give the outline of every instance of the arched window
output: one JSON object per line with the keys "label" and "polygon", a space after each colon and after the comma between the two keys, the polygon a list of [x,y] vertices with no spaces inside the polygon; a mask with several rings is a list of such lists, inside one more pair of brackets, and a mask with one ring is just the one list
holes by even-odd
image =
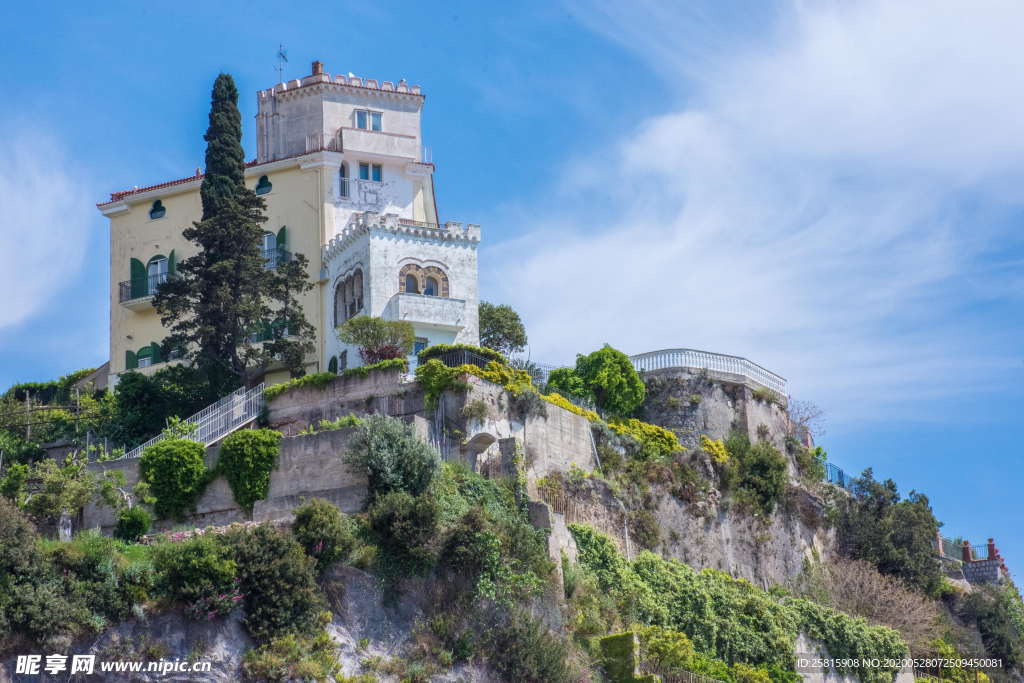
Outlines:
{"label": "arched window", "polygon": [[427,277],[425,280],[424,291],[423,293],[428,296],[438,296],[439,290],[438,281],[433,277]]}
{"label": "arched window", "polygon": [[147,293],[151,295],[155,294],[159,285],[167,281],[168,273],[168,259],[160,254],[150,259],[147,265]]}
{"label": "arched window", "polygon": [[260,177],[258,182],[255,188],[255,194],[260,195],[265,194],[271,192],[272,188],[272,184],[269,180],[268,176],[264,175]]}
{"label": "arched window", "polygon": [[164,217],[166,213],[166,209],[163,205],[161,200],[155,200],[153,203],[149,212],[149,216],[151,220],[158,219]]}
{"label": "arched window", "polygon": [[411,274],[407,274],[405,278],[405,293],[419,293],[418,283],[415,275]]}
{"label": "arched window", "polygon": [[353,289],[353,315],[354,315],[363,309],[363,278],[361,270],[356,270],[352,277]]}
{"label": "arched window", "polygon": [[347,354],[347,350],[342,351],[339,358],[338,371],[344,371],[348,366]]}
{"label": "arched window", "polygon": [[349,194],[348,177],[348,166],[346,162],[343,162],[340,167],[339,180],[339,196],[343,198],[348,198]]}
{"label": "arched window", "polygon": [[354,272],[335,282],[334,307],[335,327],[358,314],[363,308],[363,278],[361,269],[357,268]]}

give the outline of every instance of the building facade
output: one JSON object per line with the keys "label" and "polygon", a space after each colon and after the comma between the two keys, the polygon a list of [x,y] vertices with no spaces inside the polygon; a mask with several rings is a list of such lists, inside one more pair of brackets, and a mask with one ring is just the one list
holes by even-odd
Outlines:
{"label": "building facade", "polygon": [[[318,285],[300,299],[307,318],[317,329],[316,352],[307,359],[307,371],[341,370],[361,364],[357,350],[339,342],[334,328],[349,318],[364,314],[413,323],[418,348],[435,343],[478,343],[477,249],[480,238],[479,226],[439,222],[434,191],[434,167],[422,145],[421,114],[425,98],[419,86],[328,73],[315,61],[310,75],[257,92],[257,158],[246,165],[245,180],[267,203],[263,246],[268,268],[297,252],[309,258],[309,277]],[[166,333],[152,305],[152,295],[161,282],[175,276],[176,264],[194,253],[195,247],[183,238],[182,231],[201,217],[200,188],[203,177],[199,170],[191,177],[115,193],[97,208],[110,220],[110,380],[129,369],[149,373],[176,359],[161,357],[159,346]],[[286,380],[284,371],[269,371],[266,382]]]}

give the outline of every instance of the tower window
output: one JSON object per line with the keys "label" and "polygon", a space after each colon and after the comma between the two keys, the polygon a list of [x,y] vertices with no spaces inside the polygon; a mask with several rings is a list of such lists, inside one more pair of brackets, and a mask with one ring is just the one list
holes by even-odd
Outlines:
{"label": "tower window", "polygon": [[436,279],[432,277],[428,277],[425,279],[424,294],[430,296],[437,296],[439,291],[438,283]]}
{"label": "tower window", "polygon": [[149,212],[149,216],[151,220],[158,219],[164,217],[166,213],[166,209],[163,205],[161,200],[155,200],[153,203]]}
{"label": "tower window", "polygon": [[260,177],[258,182],[255,188],[255,194],[260,195],[269,193],[272,189],[272,183],[269,181],[268,176],[264,175]]}
{"label": "tower window", "polygon": [[348,175],[348,165],[344,161],[341,165],[339,175],[339,193],[340,197],[345,198],[349,197]]}
{"label": "tower window", "polygon": [[416,277],[412,274],[408,274],[405,278],[405,293],[419,293],[419,289],[418,284]]}
{"label": "tower window", "polygon": [[382,164],[371,164],[367,162],[360,162],[359,167],[360,180],[370,180],[374,182],[382,182]]}
{"label": "tower window", "polygon": [[356,110],[355,114],[356,120],[356,127],[363,130],[382,131],[382,112],[363,110]]}
{"label": "tower window", "polygon": [[147,263],[147,293],[151,295],[155,294],[159,285],[167,281],[168,273],[168,258],[161,256],[155,256]]}

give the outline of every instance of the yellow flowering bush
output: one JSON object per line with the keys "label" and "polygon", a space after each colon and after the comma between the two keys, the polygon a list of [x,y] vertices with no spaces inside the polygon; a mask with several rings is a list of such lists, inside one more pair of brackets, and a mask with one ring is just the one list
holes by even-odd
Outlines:
{"label": "yellow flowering bush", "polygon": [[719,464],[724,464],[728,462],[729,458],[729,454],[724,442],[720,439],[714,440],[710,439],[705,435],[701,435],[700,441],[702,449],[712,457],[713,461]]}

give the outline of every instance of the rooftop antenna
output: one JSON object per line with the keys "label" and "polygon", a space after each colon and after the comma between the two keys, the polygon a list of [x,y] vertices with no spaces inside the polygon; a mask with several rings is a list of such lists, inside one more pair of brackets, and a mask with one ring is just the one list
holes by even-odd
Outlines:
{"label": "rooftop antenna", "polygon": [[279,48],[277,52],[277,65],[276,69],[278,73],[278,83],[283,82],[283,74],[284,64],[288,62],[287,52],[283,45],[279,43]]}

